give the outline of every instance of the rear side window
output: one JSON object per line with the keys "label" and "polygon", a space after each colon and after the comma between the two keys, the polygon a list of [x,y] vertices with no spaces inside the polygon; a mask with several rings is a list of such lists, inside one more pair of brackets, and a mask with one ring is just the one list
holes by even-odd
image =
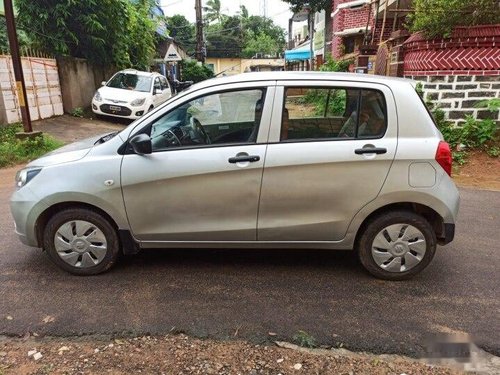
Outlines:
{"label": "rear side window", "polygon": [[353,88],[328,88],[324,87],[312,88],[291,87],[286,89],[282,118],[281,135],[281,141],[321,140],[342,139],[364,139],[379,138],[384,135],[387,127],[386,103],[383,94],[377,90]]}

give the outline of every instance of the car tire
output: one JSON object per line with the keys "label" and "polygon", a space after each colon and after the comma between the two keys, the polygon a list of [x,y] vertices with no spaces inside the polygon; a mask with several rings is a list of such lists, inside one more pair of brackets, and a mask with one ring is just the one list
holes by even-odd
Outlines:
{"label": "car tire", "polygon": [[154,108],[154,107],[155,106],[151,105],[148,110],[147,113],[151,112]]}
{"label": "car tire", "polygon": [[405,280],[414,276],[426,268],[435,255],[437,242],[435,233],[430,223],[423,217],[413,212],[407,211],[394,211],[377,216],[368,222],[357,241],[357,249],[360,260],[365,269],[375,277],[386,280]]}
{"label": "car tire", "polygon": [[94,210],[82,208],[70,208],[58,212],[50,219],[45,227],[43,237],[43,246],[51,261],[67,272],[76,275],[95,275],[109,270],[116,262],[121,254],[119,237],[116,230],[106,218]]}

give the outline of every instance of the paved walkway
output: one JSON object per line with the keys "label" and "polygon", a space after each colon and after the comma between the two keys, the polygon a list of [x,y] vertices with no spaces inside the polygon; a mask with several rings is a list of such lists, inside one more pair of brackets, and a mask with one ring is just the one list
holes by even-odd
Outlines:
{"label": "paved walkway", "polygon": [[121,130],[126,127],[126,123],[114,123],[97,119],[91,119],[75,117],[68,115],[63,115],[33,122],[33,130],[47,133],[60,140],[66,143],[70,143],[78,140],[108,132]]}

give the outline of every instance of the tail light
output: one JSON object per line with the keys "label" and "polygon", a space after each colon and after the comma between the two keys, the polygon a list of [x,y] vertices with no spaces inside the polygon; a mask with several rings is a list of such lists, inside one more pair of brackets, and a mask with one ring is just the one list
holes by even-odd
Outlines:
{"label": "tail light", "polygon": [[435,157],[435,159],[439,165],[443,168],[448,175],[451,176],[452,166],[452,154],[448,143],[444,141],[440,141],[438,145]]}

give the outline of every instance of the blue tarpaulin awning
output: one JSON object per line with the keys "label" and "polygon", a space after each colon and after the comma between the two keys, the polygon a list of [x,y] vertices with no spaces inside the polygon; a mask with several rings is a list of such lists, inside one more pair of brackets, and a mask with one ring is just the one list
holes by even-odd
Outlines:
{"label": "blue tarpaulin awning", "polygon": [[285,61],[293,61],[293,60],[297,61],[306,60],[310,59],[311,55],[310,50],[310,43],[308,42],[294,49],[285,51]]}

